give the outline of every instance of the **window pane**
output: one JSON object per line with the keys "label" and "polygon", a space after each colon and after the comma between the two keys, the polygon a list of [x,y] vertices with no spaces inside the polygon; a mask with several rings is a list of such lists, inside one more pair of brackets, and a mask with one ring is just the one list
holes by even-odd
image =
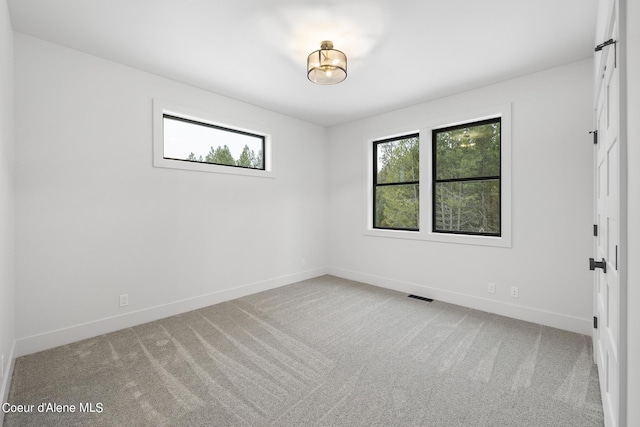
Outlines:
{"label": "window pane", "polygon": [[435,208],[434,216],[435,220],[434,231],[477,233],[500,235],[500,180],[484,180],[477,181],[437,183],[435,187]]}
{"label": "window pane", "polygon": [[419,149],[418,136],[414,135],[406,138],[377,143],[376,145],[377,157],[377,184],[403,182],[411,182],[419,180]]}
{"label": "window pane", "polygon": [[419,212],[419,184],[409,184],[407,185],[397,185],[377,187],[375,191],[376,196],[375,207],[375,222],[374,227],[379,228],[388,228],[399,229],[418,230]]}
{"label": "window pane", "polygon": [[264,137],[236,131],[165,115],[163,120],[164,132],[164,158],[204,163],[260,169],[264,169],[264,158],[263,153]]}
{"label": "window pane", "polygon": [[492,123],[466,127],[457,127],[451,130],[435,130],[436,142],[436,180],[449,179],[498,176],[500,176],[500,121]]}

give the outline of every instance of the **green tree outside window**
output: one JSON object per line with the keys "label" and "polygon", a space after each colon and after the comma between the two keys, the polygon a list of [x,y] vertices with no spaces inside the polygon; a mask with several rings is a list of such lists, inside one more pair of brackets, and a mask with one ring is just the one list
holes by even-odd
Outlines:
{"label": "green tree outside window", "polygon": [[501,236],[500,199],[501,195],[500,176],[501,161],[500,157],[501,123],[500,118],[433,130],[433,231],[437,232]]}
{"label": "green tree outside window", "polygon": [[415,134],[374,142],[374,228],[419,231],[419,136]]}

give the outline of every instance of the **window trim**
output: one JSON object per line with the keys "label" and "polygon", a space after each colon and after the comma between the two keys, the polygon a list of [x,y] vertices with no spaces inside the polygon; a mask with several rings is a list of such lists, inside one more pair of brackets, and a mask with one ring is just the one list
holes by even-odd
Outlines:
{"label": "window trim", "polygon": [[[268,178],[276,178],[273,168],[273,147],[271,133],[265,126],[258,125],[215,113],[200,111],[162,100],[153,99],[153,167],[194,171]],[[251,135],[263,138],[263,155],[264,169],[251,168],[210,163],[192,162],[187,160],[167,158],[164,157],[164,116],[169,116],[185,121],[212,127],[228,131]]]}
{"label": "window trim", "polygon": [[[436,144],[437,136],[437,132],[446,131],[451,131],[463,128],[478,126],[494,123],[500,123],[500,144],[499,163],[501,172],[502,158],[502,116],[458,124],[451,126],[441,127],[432,129],[431,134],[432,138],[431,145],[431,160],[432,166],[431,189],[432,202],[430,207],[432,211],[431,226],[432,233],[451,234],[494,237],[500,237],[502,233],[502,212],[501,208],[502,202],[502,180],[501,175],[493,176],[470,177],[462,178],[454,178],[443,180],[437,180],[437,171],[435,167],[437,163],[437,149]],[[442,183],[453,182],[457,183],[464,182],[474,182],[491,181],[497,180],[500,187],[500,192],[498,198],[498,202],[499,210],[498,214],[499,218],[499,229],[498,233],[489,233],[449,230],[436,230],[436,220],[435,216],[436,202],[436,187],[438,183]]]}
{"label": "window trim", "polygon": [[382,187],[402,185],[420,185],[420,180],[414,181],[408,181],[388,183],[379,184],[377,181],[378,171],[377,167],[378,167],[377,161],[378,147],[381,144],[387,143],[395,141],[417,137],[418,139],[418,145],[420,140],[420,136],[418,132],[412,133],[374,141],[372,141],[373,148],[372,159],[373,163],[372,167],[373,173],[373,187],[372,208],[373,219],[372,217],[373,228],[377,230],[397,230],[413,232],[419,231],[419,220],[417,229],[407,228],[381,227],[375,226],[376,220],[376,204],[377,188]]}
{"label": "window trim", "polygon": [[[429,241],[447,243],[508,248],[512,247],[512,182],[511,171],[512,165],[511,142],[511,102],[436,118],[432,120],[416,122],[401,128],[382,129],[365,134],[363,139],[364,165],[364,188],[365,192],[363,214],[363,232],[364,236]],[[432,147],[432,130],[494,118],[501,117],[501,213],[501,236],[491,236],[432,232],[433,214],[431,206],[433,197],[431,153]],[[371,159],[373,155],[373,142],[375,141],[415,133],[420,134],[420,182],[419,231],[411,231],[373,228],[373,171]]]}

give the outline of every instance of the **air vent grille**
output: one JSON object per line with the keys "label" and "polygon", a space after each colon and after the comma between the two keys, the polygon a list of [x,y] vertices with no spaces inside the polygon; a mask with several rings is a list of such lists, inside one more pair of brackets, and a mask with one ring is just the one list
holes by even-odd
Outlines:
{"label": "air vent grille", "polygon": [[432,299],[420,296],[414,295],[408,295],[409,298],[412,298],[424,301],[431,302],[434,300]]}

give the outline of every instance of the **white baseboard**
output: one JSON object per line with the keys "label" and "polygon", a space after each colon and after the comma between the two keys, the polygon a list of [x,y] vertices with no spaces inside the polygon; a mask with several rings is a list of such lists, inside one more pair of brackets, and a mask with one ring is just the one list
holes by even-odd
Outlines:
{"label": "white baseboard", "polygon": [[[492,300],[404,281],[333,267],[324,267],[311,270],[278,277],[233,288],[120,315],[89,322],[18,339],[14,343],[10,357],[12,368],[14,358],[107,333],[149,322],[237,298],[320,276],[327,274],[372,285],[408,293],[425,296],[441,301],[557,328],[586,335],[591,335],[591,324],[590,320],[513,304]],[[8,391],[7,375],[3,380],[3,393]]]}
{"label": "white baseboard", "polygon": [[[15,357],[16,341],[14,341],[9,352],[8,357],[5,361],[6,371],[2,379],[2,383],[0,385],[0,404],[8,402],[11,380],[13,373]],[[0,426],[2,426],[4,421],[4,412],[0,410]]]}
{"label": "white baseboard", "polygon": [[327,274],[376,286],[422,296],[449,303],[500,315],[556,328],[585,335],[592,335],[592,325],[590,320],[523,306],[488,299],[427,286],[409,282],[401,281],[384,277],[332,267],[328,267]]}
{"label": "white baseboard", "polygon": [[17,357],[37,352],[130,327],[201,308],[234,299],[327,274],[327,268],[322,267],[315,269],[274,278],[186,299],[125,314],[97,320],[18,339],[15,346]]}

